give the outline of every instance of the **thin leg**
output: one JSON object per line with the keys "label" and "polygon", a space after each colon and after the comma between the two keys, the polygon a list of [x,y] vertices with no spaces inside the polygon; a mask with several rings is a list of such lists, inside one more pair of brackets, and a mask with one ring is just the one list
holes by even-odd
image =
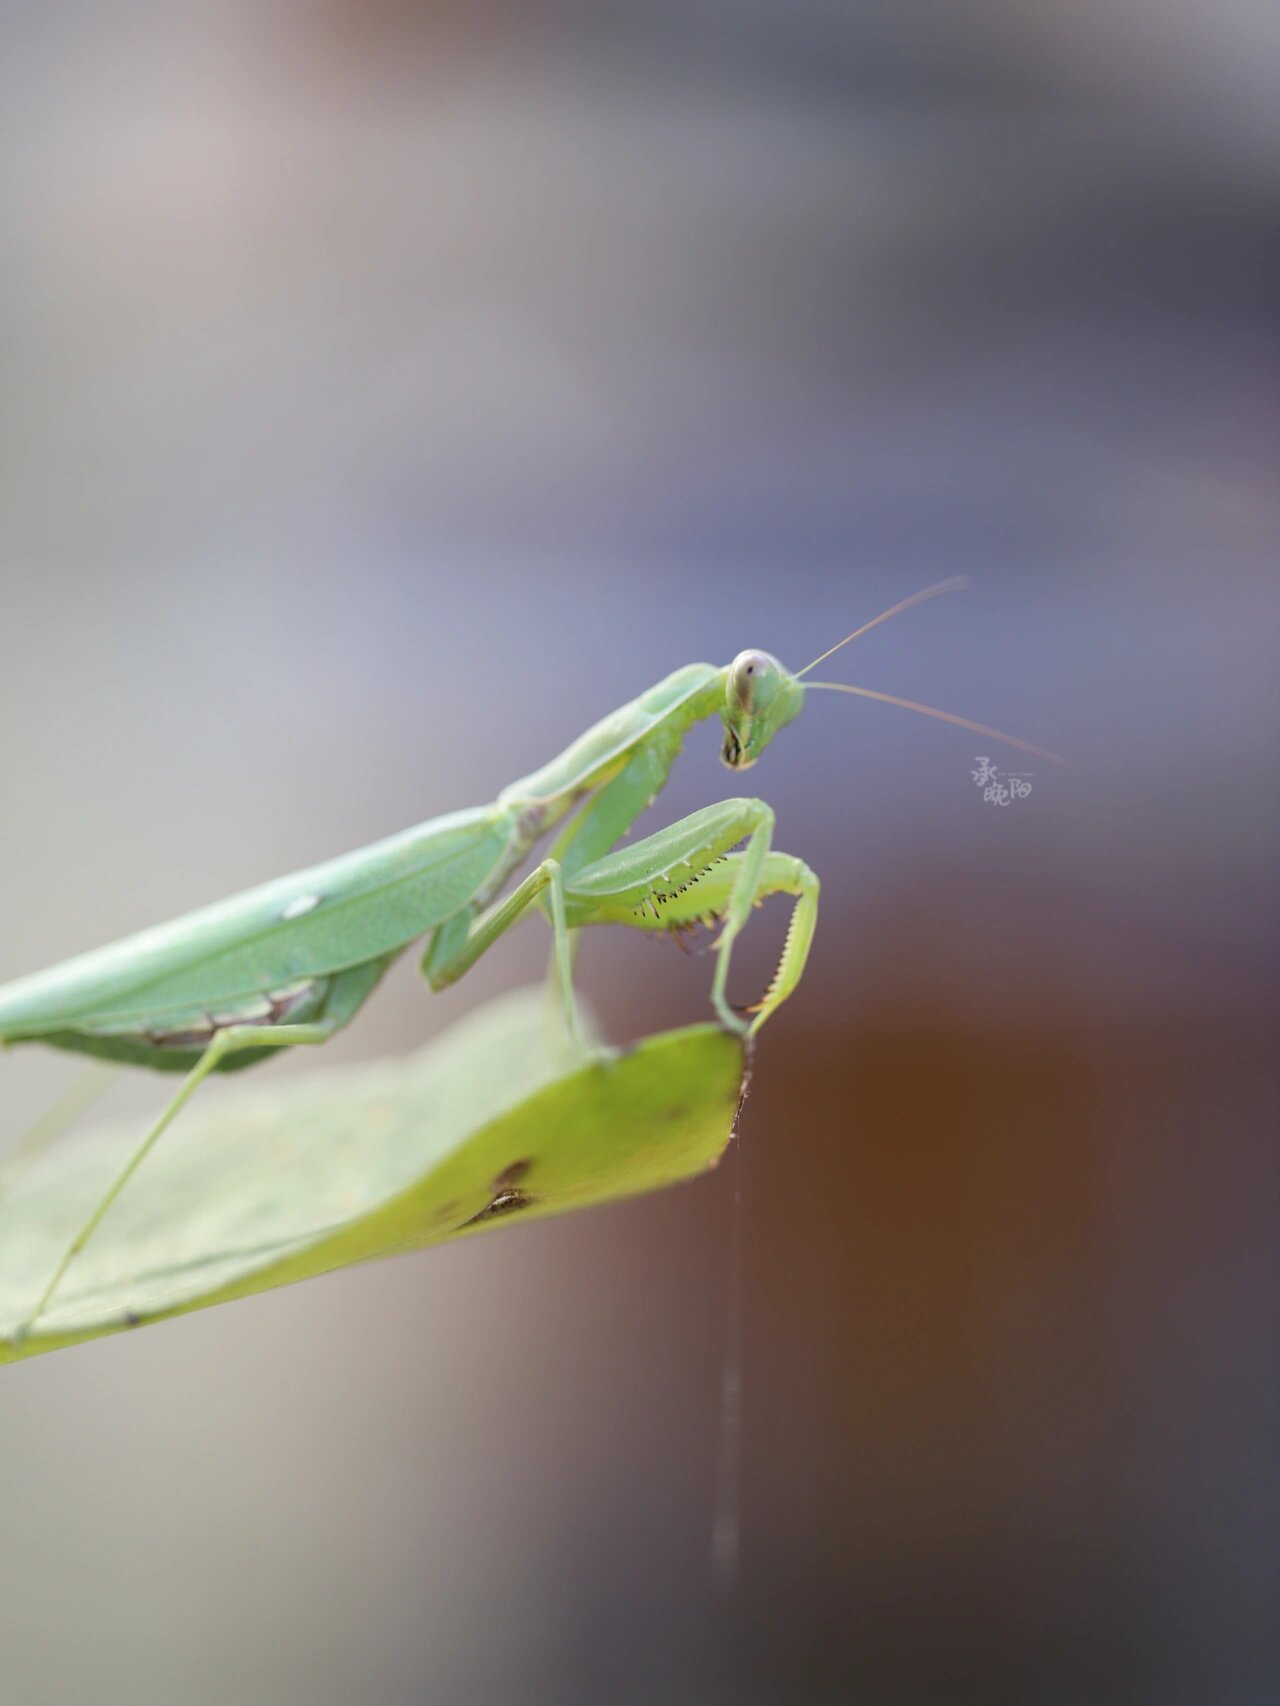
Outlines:
{"label": "thin leg", "polygon": [[503,902],[482,913],[479,922],[465,909],[435,929],[422,960],[422,970],[432,988],[438,990],[457,980],[544,888],[550,886],[553,930],[552,965],[566,1028],[575,1047],[582,1046],[572,989],[572,970],[576,949],[575,933],[564,929],[562,887],[580,869],[597,861],[615,845],[662,789],[681,747],[684,730],[659,731],[638,745],[617,775],[598,789],[556,837],[547,860]]}
{"label": "thin leg", "polygon": [[73,1239],[46,1286],[35,1307],[18,1330],[18,1339],[26,1335],[46,1310],[72,1262],[85,1247],[120,1194],[158,1140],[210,1072],[228,1055],[248,1048],[319,1044],[328,1040],[336,1027],[333,1021],[304,1024],[269,1026],[236,1026],[217,1033],[194,1068],[190,1072]]}
{"label": "thin leg", "polygon": [[582,1043],[572,986],[572,949],[566,921],[563,881],[559,861],[548,857],[503,901],[496,904],[471,924],[465,937],[459,940],[459,931],[438,931],[425,954],[422,969],[432,989],[437,991],[457,981],[486,950],[548,890],[553,934],[553,953],[566,1028],[575,1047],[580,1048]]}
{"label": "thin leg", "polygon": [[[550,1022],[555,1030],[567,1029],[562,990],[564,986],[560,958],[559,941],[553,931],[551,950],[548,957],[546,989]],[[574,976],[581,937],[581,930],[569,929],[567,933],[568,939],[568,965],[570,980]],[[553,1035],[553,1045],[556,1039]]]}

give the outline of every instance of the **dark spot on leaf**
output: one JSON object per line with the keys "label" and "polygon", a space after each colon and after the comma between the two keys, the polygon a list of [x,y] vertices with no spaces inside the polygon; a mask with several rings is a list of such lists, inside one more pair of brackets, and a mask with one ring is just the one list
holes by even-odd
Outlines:
{"label": "dark spot on leaf", "polygon": [[517,1189],[510,1189],[497,1193],[490,1203],[469,1220],[463,1223],[461,1230],[533,1205],[536,1199]]}
{"label": "dark spot on leaf", "polygon": [[512,1162],[494,1177],[492,1187],[495,1193],[503,1193],[518,1184],[528,1172],[532,1164],[531,1158],[522,1158]]}
{"label": "dark spot on leaf", "polygon": [[682,1103],[673,1106],[667,1110],[665,1118],[671,1123],[675,1123],[687,1117],[690,1111],[690,1104]]}
{"label": "dark spot on leaf", "polygon": [[142,1323],[142,1318],[139,1313],[131,1309],[124,1311],[123,1320],[124,1326],[130,1328],[138,1326]]}
{"label": "dark spot on leaf", "polygon": [[435,1223],[451,1220],[456,1214],[460,1206],[458,1199],[451,1199],[438,1209],[433,1217]]}

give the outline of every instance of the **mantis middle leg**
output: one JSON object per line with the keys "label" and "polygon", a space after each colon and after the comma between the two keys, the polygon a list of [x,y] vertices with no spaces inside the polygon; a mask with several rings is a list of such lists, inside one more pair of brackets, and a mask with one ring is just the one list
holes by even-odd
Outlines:
{"label": "mantis middle leg", "polygon": [[422,971],[432,989],[437,991],[457,981],[489,947],[549,890],[549,904],[554,940],[553,952],[567,1032],[575,1048],[581,1048],[581,1034],[572,985],[572,949],[565,914],[563,878],[558,860],[548,857],[503,901],[496,903],[476,919],[466,912],[435,932],[423,958]]}

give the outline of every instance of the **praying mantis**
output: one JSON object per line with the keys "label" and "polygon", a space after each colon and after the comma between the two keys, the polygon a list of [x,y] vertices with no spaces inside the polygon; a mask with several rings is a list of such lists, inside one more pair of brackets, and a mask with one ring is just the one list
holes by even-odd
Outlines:
{"label": "praying mantis", "polygon": [[[572,933],[586,925],[619,924],[650,932],[684,933],[700,923],[720,925],[711,1002],[723,1027],[751,1034],[796,990],[816,928],[819,880],[802,860],[773,849],[774,812],[761,798],[726,798],[634,843],[618,845],[661,790],[692,727],[718,715],[724,727],[722,761],[735,774],[753,766],[780,730],[800,715],[809,688],[847,692],[917,710],[1053,760],[1055,755],[966,719],[862,687],[803,680],[818,663],[893,615],[960,584],[949,580],[902,600],[793,674],[765,650],[742,650],[727,667],[698,663],[678,669],[592,726],[549,763],[505,787],[492,803],[433,819],[367,847],[271,882],[0,987],[0,1048],[33,1043],[185,1076],[72,1240],[18,1334],[28,1333],[50,1305],[68,1270],[159,1138],[210,1073],[244,1069],[282,1048],[323,1044],[354,1019],[394,959],[425,936],[421,970],[433,991],[455,983],[514,923],[536,907],[549,918],[560,1006],[568,1036],[581,1048],[572,978]],[[733,945],[758,902],[778,893],[793,897],[792,915],[776,970],[762,997],[743,1014],[730,1006],[727,990]],[[545,857],[505,898],[502,890],[540,841],[558,830]]]}

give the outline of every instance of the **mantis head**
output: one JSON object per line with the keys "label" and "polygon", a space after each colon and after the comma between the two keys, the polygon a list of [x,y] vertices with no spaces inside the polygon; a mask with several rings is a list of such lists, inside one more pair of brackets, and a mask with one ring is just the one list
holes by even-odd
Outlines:
{"label": "mantis head", "polygon": [[851,684],[801,681],[814,667],[857,638],[906,609],[966,584],[961,576],[919,591],[856,629],[793,675],[768,652],[753,650],[740,652],[726,671],[725,701],[721,714],[727,731],[721,760],[733,770],[747,769],[754,763],[779,729],[795,718],[803,707],[806,688],[841,692],[919,712],[1064,766],[1066,760],[1051,752],[971,720],[911,700]]}
{"label": "mantis head", "polygon": [[798,680],[771,654],[758,650],[746,650],[738,654],[726,672],[725,702],[720,714],[727,730],[721,759],[730,769],[743,770],[753,765],[779,729],[795,718],[803,707],[804,690]]}

